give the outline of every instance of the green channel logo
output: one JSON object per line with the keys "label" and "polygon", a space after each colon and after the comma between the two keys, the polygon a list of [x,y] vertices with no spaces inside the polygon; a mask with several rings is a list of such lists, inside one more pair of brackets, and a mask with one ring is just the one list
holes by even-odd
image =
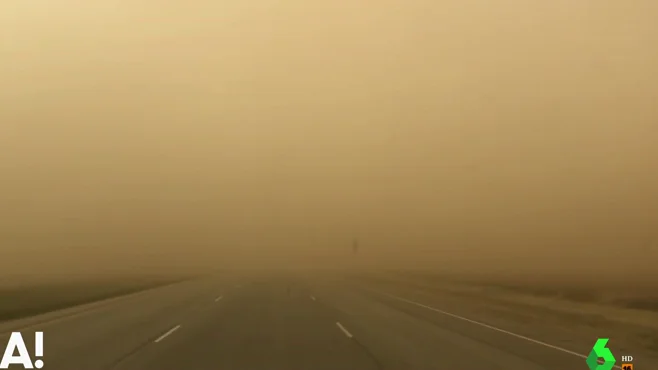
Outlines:
{"label": "green channel logo", "polygon": [[[590,370],[610,370],[615,366],[616,360],[610,349],[606,347],[609,340],[608,338],[599,338],[596,342],[586,361],[588,365]],[[600,364],[598,363],[599,359],[603,359],[604,363]]]}

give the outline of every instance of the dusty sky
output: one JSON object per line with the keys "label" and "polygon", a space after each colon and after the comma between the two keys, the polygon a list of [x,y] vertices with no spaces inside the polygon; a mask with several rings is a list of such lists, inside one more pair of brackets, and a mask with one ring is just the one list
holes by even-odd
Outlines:
{"label": "dusty sky", "polygon": [[[89,271],[241,266],[348,266],[357,264],[449,268],[612,272],[633,265],[636,271],[653,269],[658,255],[658,6],[655,0],[551,0],[477,0],[187,1],[121,0],[117,1],[27,0],[0,3],[0,252],[3,271]],[[359,261],[350,256],[351,239],[357,234],[362,242]]]}

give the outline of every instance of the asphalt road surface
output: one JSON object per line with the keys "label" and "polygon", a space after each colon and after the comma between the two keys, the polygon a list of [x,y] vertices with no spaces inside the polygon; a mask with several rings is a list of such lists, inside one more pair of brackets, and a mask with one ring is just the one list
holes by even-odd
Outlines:
{"label": "asphalt road surface", "polygon": [[[522,329],[523,334],[504,328],[505,321],[490,325],[477,319],[475,311],[469,311],[467,316],[460,315],[458,302],[445,302],[451,312],[444,311],[439,298],[422,302],[405,297],[403,292],[386,291],[386,287],[342,279],[310,279],[288,276],[266,276],[248,278],[236,277],[210,278],[180,283],[46,317],[0,325],[0,343],[6,343],[9,331],[19,329],[27,336],[37,330],[44,332],[44,369],[53,370],[211,370],[363,370],[386,369],[413,370],[418,369],[497,370],[587,370],[584,357],[593,342],[573,343],[570,349],[550,343],[546,329],[529,321]],[[532,325],[537,325],[537,338],[526,334],[535,332]]]}

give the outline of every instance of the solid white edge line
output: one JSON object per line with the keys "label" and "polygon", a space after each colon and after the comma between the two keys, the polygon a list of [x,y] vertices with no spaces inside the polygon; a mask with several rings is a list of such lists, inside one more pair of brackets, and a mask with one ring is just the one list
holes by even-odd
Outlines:
{"label": "solid white edge line", "polygon": [[181,327],[182,326],[178,325],[176,326],[155,340],[155,343],[157,343],[161,341],[170,335]]}
{"label": "solid white edge line", "polygon": [[340,322],[336,322],[336,324],[341,331],[349,338],[352,338],[353,336]]}
{"label": "solid white edge line", "polygon": [[[378,293],[400,301],[430,310],[445,315],[480,326],[505,334],[530,342],[572,355],[582,358],[587,359],[588,356],[560,347],[550,344],[518,334],[480,322],[457,315],[417,302],[390,294],[376,291]],[[615,365],[614,368],[621,369],[621,366]]]}

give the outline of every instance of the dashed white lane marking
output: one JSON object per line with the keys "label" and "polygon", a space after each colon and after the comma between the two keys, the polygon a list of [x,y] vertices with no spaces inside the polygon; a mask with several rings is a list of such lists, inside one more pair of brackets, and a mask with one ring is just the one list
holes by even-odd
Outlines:
{"label": "dashed white lane marking", "polygon": [[315,297],[311,295],[310,298],[314,301],[317,299]]}
{"label": "dashed white lane marking", "polygon": [[221,296],[218,296],[215,300],[215,302],[217,302],[223,298],[223,296],[219,295]]}
{"label": "dashed white lane marking", "polygon": [[[486,328],[521,339],[530,342],[565,353],[582,358],[587,359],[588,356],[579,353],[534,339],[518,334],[484,323],[470,319],[451,313],[439,309],[417,302],[390,294],[376,291],[378,293],[403,302],[423,308],[445,315]],[[621,369],[621,366],[615,365],[614,368]]]}
{"label": "dashed white lane marking", "polygon": [[173,333],[180,328],[180,325],[178,325],[176,326],[155,340],[155,343],[157,343],[161,341]]}
{"label": "dashed white lane marking", "polygon": [[352,338],[353,336],[340,322],[336,322],[336,324],[341,331],[349,338]]}

